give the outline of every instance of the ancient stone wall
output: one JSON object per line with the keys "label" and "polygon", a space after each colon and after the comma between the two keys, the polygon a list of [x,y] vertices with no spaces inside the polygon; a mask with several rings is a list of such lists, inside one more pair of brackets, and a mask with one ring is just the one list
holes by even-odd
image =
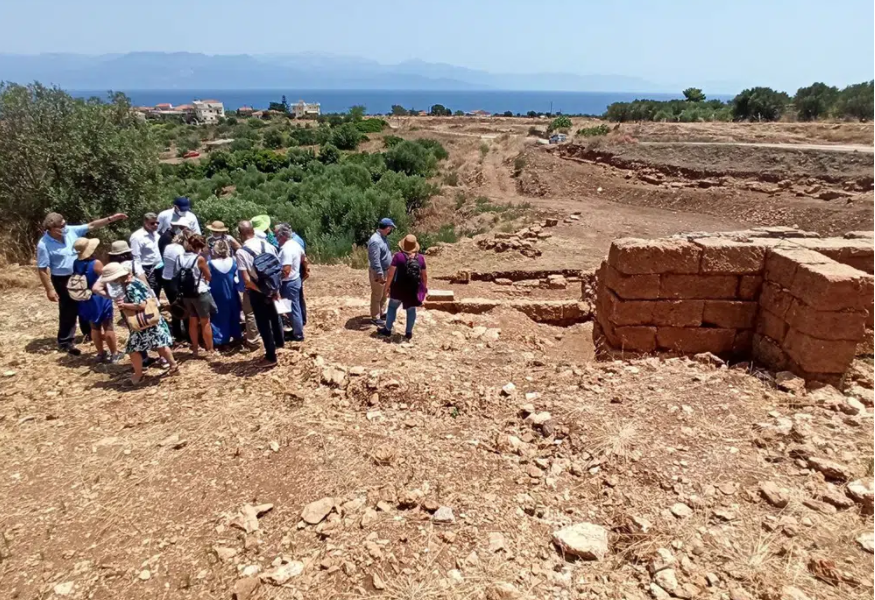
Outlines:
{"label": "ancient stone wall", "polygon": [[752,357],[775,370],[789,369],[808,379],[833,380],[848,368],[858,343],[864,339],[866,326],[872,328],[873,300],[873,239],[815,238],[813,234],[782,228],[713,234],[697,234],[652,240],[616,239],[598,273],[595,335],[597,346],[606,350],[642,353],[658,351],[685,354],[711,352],[720,356]]}

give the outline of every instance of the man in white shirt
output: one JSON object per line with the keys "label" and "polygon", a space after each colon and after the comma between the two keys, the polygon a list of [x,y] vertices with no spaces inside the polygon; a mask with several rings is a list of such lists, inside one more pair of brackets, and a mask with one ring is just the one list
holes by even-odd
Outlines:
{"label": "man in white shirt", "polygon": [[264,367],[272,367],[277,365],[276,349],[284,346],[284,333],[281,321],[276,310],[274,299],[262,293],[255,281],[254,258],[265,252],[278,257],[276,249],[267,241],[257,238],[251,222],[242,220],[238,225],[239,238],[242,242],[242,246],[235,254],[238,266],[238,271],[244,282],[245,288],[243,299],[243,308],[247,324],[247,339],[249,339],[249,327],[250,319],[247,310],[251,313],[265,348],[265,358],[260,365]]}
{"label": "man in white shirt", "polygon": [[134,274],[144,276],[155,294],[156,298],[160,298],[162,286],[164,265],[158,243],[160,235],[157,231],[158,227],[158,218],[156,214],[151,212],[144,215],[143,222],[143,227],[134,232],[130,238],[130,246],[133,259]]}
{"label": "man in white shirt", "polygon": [[290,302],[291,308],[289,315],[292,326],[292,341],[299,342],[304,341],[303,326],[303,318],[301,306],[302,265],[306,265],[306,258],[304,248],[293,237],[293,232],[288,224],[283,223],[276,226],[274,232],[280,247],[280,262],[282,266],[282,278],[281,297]]}
{"label": "man in white shirt", "polygon": [[177,222],[182,224],[195,234],[201,235],[201,229],[197,217],[191,210],[191,203],[188,197],[177,197],[174,201],[172,207],[159,213],[158,218],[158,234],[162,234],[170,228],[172,223]]}

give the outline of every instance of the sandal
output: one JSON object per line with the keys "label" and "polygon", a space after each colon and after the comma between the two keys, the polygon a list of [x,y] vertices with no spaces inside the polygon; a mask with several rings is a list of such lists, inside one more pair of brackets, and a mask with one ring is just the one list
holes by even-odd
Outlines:
{"label": "sandal", "polygon": [[163,374],[165,376],[171,376],[175,375],[179,373],[179,367],[178,363],[174,363],[174,365],[168,368]]}

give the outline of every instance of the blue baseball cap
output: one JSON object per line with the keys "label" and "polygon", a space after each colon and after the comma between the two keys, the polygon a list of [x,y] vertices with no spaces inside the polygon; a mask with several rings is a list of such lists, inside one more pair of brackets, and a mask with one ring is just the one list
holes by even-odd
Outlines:
{"label": "blue baseball cap", "polygon": [[396,228],[396,226],[393,220],[389,218],[384,218],[379,221],[379,228],[383,229],[384,228],[389,227]]}
{"label": "blue baseball cap", "polygon": [[185,212],[190,211],[191,207],[191,203],[188,197],[176,197],[173,203],[180,211]]}

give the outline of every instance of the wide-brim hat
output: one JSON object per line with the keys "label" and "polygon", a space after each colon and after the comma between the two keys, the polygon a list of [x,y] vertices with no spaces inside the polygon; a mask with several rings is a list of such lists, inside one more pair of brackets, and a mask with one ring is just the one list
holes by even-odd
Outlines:
{"label": "wide-brim hat", "polygon": [[100,283],[105,283],[117,280],[130,274],[130,271],[121,263],[110,263],[104,266],[102,275],[99,279]]}
{"label": "wide-brim hat", "polygon": [[112,242],[108,255],[115,256],[130,253],[131,249],[127,241],[123,240],[120,240]]}
{"label": "wide-brim hat", "polygon": [[409,234],[400,241],[398,245],[401,250],[406,253],[415,253],[420,250],[420,246],[415,235]]}
{"label": "wide-brim hat", "polygon": [[78,238],[73,245],[73,249],[77,254],[79,259],[83,260],[91,256],[100,243],[98,239],[94,238]]}
{"label": "wide-brim hat", "polygon": [[205,227],[210,231],[217,233],[227,233],[229,230],[224,224],[223,222],[219,221],[215,221]]}
{"label": "wide-brim hat", "polygon": [[252,218],[250,222],[254,230],[257,231],[266,232],[270,228],[271,222],[271,218],[267,215],[259,215]]}

